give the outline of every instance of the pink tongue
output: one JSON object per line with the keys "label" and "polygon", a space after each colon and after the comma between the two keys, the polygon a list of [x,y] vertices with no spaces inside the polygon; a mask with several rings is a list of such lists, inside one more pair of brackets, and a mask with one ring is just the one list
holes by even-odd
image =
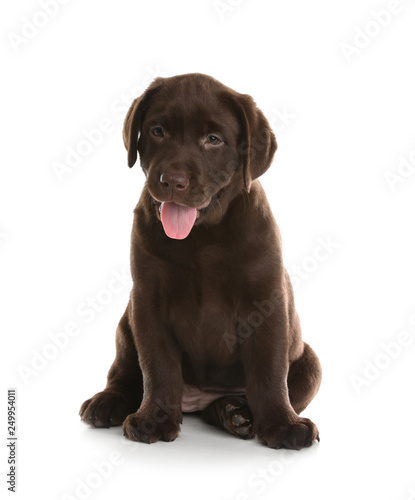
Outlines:
{"label": "pink tongue", "polygon": [[163,202],[161,209],[161,219],[165,233],[169,237],[175,239],[183,239],[188,236],[195,222],[197,214],[197,208],[190,208],[179,205],[173,202]]}

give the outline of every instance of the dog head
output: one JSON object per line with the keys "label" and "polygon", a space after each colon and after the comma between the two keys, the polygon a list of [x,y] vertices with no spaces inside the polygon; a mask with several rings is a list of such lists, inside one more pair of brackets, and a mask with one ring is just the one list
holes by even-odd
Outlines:
{"label": "dog head", "polygon": [[245,188],[249,193],[252,181],[261,175],[269,168],[277,147],[276,139],[267,121],[250,96],[237,93],[209,76],[198,74],[189,74],[168,78],[157,78],[142,95],[133,102],[125,119],[123,133],[124,143],[128,153],[128,164],[131,168],[136,162],[139,152],[141,165],[147,177],[146,186],[153,201],[156,215],[160,218],[167,236],[178,239],[186,238],[194,225],[199,223],[216,224],[221,220],[231,200]]}

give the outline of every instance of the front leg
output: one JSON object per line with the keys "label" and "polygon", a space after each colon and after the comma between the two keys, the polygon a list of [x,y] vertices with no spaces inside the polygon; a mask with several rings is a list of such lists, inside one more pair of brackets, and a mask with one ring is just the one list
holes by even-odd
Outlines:
{"label": "front leg", "polygon": [[172,441],[177,437],[182,420],[181,403],[183,388],[183,382],[181,368],[181,355],[168,326],[157,313],[153,305],[149,304],[149,299],[132,291],[132,329],[143,377],[144,394],[142,403],[138,411],[128,416],[123,425],[124,435],[131,440],[150,443],[160,440],[167,441]]}
{"label": "front leg", "polygon": [[[298,416],[290,402],[287,382],[289,367],[289,352],[291,336],[295,333],[291,328],[288,315],[287,298],[283,296],[273,302],[273,312],[263,319],[262,324],[252,330],[252,334],[241,343],[241,354],[245,372],[247,400],[253,416],[254,430],[260,442],[272,448],[278,448],[299,449],[310,446],[319,439],[318,429],[312,421]],[[301,337],[296,335],[298,342],[302,344]]]}

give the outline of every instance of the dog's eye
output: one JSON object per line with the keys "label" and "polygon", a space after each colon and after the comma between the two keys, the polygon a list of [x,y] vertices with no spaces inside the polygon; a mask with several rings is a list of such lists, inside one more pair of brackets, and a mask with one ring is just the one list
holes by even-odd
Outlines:
{"label": "dog's eye", "polygon": [[152,131],[153,135],[155,135],[157,137],[164,137],[164,132],[162,127],[155,127]]}
{"label": "dog's eye", "polygon": [[209,135],[207,138],[207,143],[214,145],[217,145],[221,143],[221,141],[217,136],[213,135]]}

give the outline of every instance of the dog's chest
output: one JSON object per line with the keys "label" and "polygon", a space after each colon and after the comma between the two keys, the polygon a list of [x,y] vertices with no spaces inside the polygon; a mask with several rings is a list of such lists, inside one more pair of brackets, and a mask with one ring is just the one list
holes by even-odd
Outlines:
{"label": "dog's chest", "polygon": [[191,358],[198,358],[202,362],[202,357],[206,363],[211,359],[218,360],[218,356],[225,363],[233,358],[233,354],[227,345],[226,340],[235,333],[236,314],[239,292],[233,276],[231,259],[212,251],[210,252],[201,252],[198,259],[194,259],[179,266],[172,267],[167,285],[169,289],[167,295],[167,302],[166,306],[170,324],[179,343]]}

